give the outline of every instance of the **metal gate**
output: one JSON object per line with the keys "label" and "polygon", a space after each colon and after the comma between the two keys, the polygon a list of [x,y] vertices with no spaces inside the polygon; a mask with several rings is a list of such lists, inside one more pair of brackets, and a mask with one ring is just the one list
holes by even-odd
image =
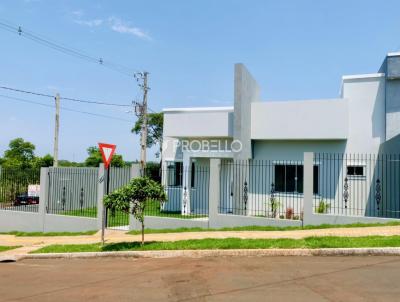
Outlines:
{"label": "metal gate", "polygon": [[112,211],[108,209],[106,209],[106,224],[107,228],[111,229],[122,230],[129,230],[129,215],[128,213],[116,211],[115,213],[112,213]]}
{"label": "metal gate", "polygon": [[[129,182],[131,178],[130,169],[129,167],[119,168],[114,167],[110,167],[109,176],[110,177],[109,182],[109,192],[112,192],[117,189],[125,185]],[[118,211],[114,213],[110,210],[106,208],[106,227],[110,229],[123,230],[129,230],[129,214],[124,212]]]}

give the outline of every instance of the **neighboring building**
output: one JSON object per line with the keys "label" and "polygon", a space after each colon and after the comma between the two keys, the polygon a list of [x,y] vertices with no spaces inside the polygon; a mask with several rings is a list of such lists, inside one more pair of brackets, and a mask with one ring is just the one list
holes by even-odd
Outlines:
{"label": "neighboring building", "polygon": [[[326,99],[294,101],[262,102],[260,98],[260,87],[243,64],[235,64],[234,91],[234,107],[174,108],[164,109],[163,182],[169,189],[169,202],[164,206],[166,211],[176,211],[187,214],[208,209],[196,209],[197,198],[206,199],[207,196],[196,196],[196,187],[208,179],[197,179],[192,171],[208,167],[210,158],[222,158],[227,164],[222,167],[221,191],[227,190],[227,194],[221,193],[221,203],[226,212],[235,213],[237,198],[242,193],[234,193],[239,187],[250,186],[244,190],[249,192],[245,215],[256,215],[255,209],[264,207],[267,199],[258,196],[271,194],[289,196],[294,207],[302,209],[303,168],[302,164],[304,152],[347,154],[367,154],[400,153],[400,145],[397,140],[400,133],[400,53],[389,53],[385,59],[379,73],[347,76],[343,76],[340,97],[333,99]],[[374,171],[368,171],[369,167],[362,156],[353,156],[341,161],[336,180],[330,180],[329,186],[334,188],[335,195],[340,194],[339,178],[346,173],[346,181],[365,181],[365,187],[371,187]],[[324,176],[327,172],[326,162],[316,159],[314,170],[314,192],[327,200],[331,199]],[[239,179],[231,164],[235,161],[249,165]],[[367,204],[372,197],[366,197],[356,209],[357,214],[367,214]],[[254,164],[258,160],[263,160],[261,165],[266,172],[258,172]],[[251,183],[260,180],[266,184],[254,190]],[[183,208],[182,203],[184,199],[191,201]]]}

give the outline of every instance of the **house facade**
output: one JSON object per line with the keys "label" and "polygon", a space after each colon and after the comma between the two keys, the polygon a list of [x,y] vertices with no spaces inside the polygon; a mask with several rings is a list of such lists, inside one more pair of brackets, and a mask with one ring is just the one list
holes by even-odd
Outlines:
{"label": "house facade", "polygon": [[[314,164],[314,192],[318,200],[326,202],[336,198],[347,209],[348,196],[355,196],[354,190],[365,191],[364,197],[351,207],[354,215],[371,215],[368,205],[376,197],[370,188],[383,181],[384,167],[377,172],[379,157],[371,159],[371,155],[400,153],[398,138],[400,133],[400,53],[388,53],[377,73],[343,76],[339,97],[332,99],[273,101],[264,102],[260,98],[260,86],[243,64],[236,64],[234,70],[234,105],[229,107],[164,108],[164,138],[162,159],[163,181],[168,190],[169,202],[163,205],[163,210],[188,214],[195,212],[207,212],[207,204],[199,201],[207,199],[207,189],[198,194],[198,188],[207,184],[207,173],[200,174],[196,171],[206,171],[211,158],[222,158],[220,212],[258,216],[276,215],[273,207],[278,205],[285,214],[289,208],[301,216],[303,187],[303,164],[304,152],[316,153]],[[394,212],[400,212],[396,198]],[[399,189],[393,188],[391,193],[394,197]],[[284,198],[285,206],[277,201]]]}

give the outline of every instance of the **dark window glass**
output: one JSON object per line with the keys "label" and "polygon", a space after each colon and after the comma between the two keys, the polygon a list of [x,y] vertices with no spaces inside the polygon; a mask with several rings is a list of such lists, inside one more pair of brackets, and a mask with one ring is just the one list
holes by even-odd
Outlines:
{"label": "dark window glass", "polygon": [[364,167],[362,166],[348,166],[347,169],[347,175],[350,176],[364,176]]}
{"label": "dark window glass", "polygon": [[181,162],[175,162],[175,186],[182,186],[183,166],[183,163]]}
{"label": "dark window glass", "polygon": [[280,192],[285,192],[285,166],[283,165],[275,165],[275,191]]}
{"label": "dark window glass", "polygon": [[[275,191],[279,192],[298,193],[303,193],[304,189],[304,167],[301,165],[275,165]],[[313,169],[314,169],[313,189],[314,194],[317,194],[319,190],[319,167],[315,165]]]}
{"label": "dark window glass", "polygon": [[314,194],[318,194],[319,192],[319,167],[316,165],[314,165],[313,170],[314,177],[313,178],[313,192]]}
{"label": "dark window glass", "polygon": [[286,184],[286,188],[285,192],[295,192],[296,186],[296,166],[294,165],[286,165],[286,179],[285,177]]}
{"label": "dark window glass", "polygon": [[299,193],[303,193],[303,189],[304,175],[304,171],[303,166],[298,165],[297,168],[297,190],[295,190]]}
{"label": "dark window glass", "polygon": [[193,161],[191,168],[191,186],[193,189],[195,182],[195,164]]}

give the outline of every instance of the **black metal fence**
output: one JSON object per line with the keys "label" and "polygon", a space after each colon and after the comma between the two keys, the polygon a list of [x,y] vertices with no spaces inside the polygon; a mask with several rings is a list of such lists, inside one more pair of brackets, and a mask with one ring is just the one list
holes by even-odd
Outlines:
{"label": "black metal fence", "polygon": [[220,185],[220,192],[219,213],[224,214],[243,215],[272,218],[289,219],[297,220],[302,219],[303,213],[303,165],[301,161],[263,160],[224,160],[221,162]]}
{"label": "black metal fence", "polygon": [[324,214],[379,217],[396,218],[400,218],[400,154],[330,154],[322,153],[314,155],[314,163],[318,168],[320,174],[314,175],[314,182],[318,182],[320,190],[314,194],[314,212]]}
{"label": "black metal fence", "polygon": [[167,194],[168,200],[162,203],[158,201],[149,201],[145,210],[145,215],[152,216],[179,218],[187,219],[208,217],[209,209],[208,197],[209,193],[209,166],[194,163],[189,167],[183,167],[182,162],[172,162],[167,164],[167,168],[161,172],[163,176],[161,182],[164,186]]}
{"label": "black metal fence", "polygon": [[48,199],[46,207],[46,212],[50,214],[55,214],[73,216],[90,217],[97,218],[97,199],[98,177],[98,168],[49,168],[49,176]]}
{"label": "black metal fence", "polygon": [[29,169],[7,168],[0,168],[0,210],[24,211],[29,212],[38,212],[39,205],[40,175],[40,169]]}

